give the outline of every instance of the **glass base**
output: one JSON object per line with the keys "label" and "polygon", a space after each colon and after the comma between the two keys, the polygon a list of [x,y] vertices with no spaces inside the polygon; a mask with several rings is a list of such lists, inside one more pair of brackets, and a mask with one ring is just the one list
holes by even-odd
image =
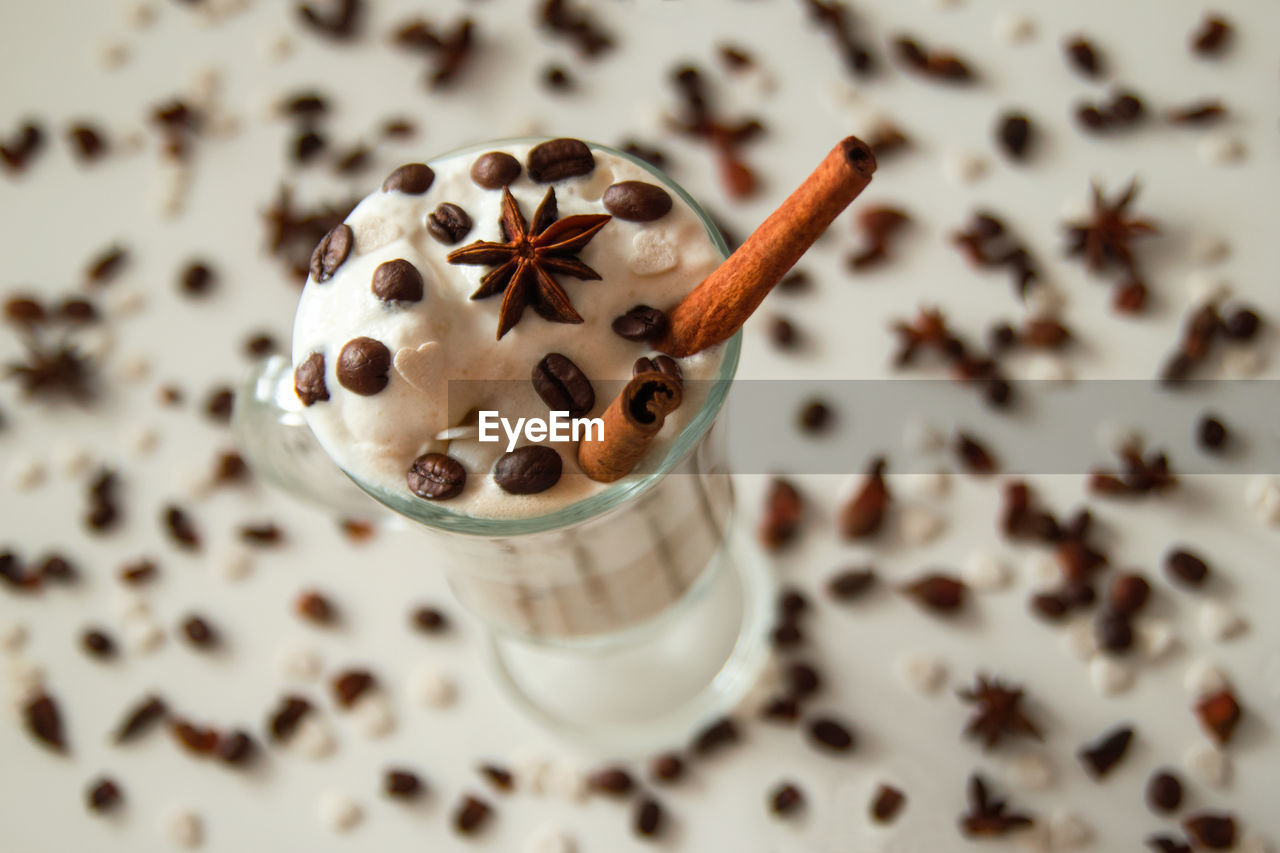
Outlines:
{"label": "glass base", "polygon": [[567,740],[607,751],[616,756],[641,755],[682,745],[697,728],[734,707],[754,685],[771,653],[767,636],[772,624],[775,584],[770,568],[740,522],[733,525],[720,556],[690,593],[650,625],[630,631],[610,642],[578,646],[534,644],[495,632],[490,634],[491,662],[498,683],[521,710]]}

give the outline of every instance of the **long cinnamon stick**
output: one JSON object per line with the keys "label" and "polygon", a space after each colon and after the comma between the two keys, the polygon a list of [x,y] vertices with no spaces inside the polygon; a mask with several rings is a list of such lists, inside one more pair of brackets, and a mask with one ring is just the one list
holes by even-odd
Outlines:
{"label": "long cinnamon stick", "polygon": [[876,168],[876,160],[868,145],[853,136],[839,142],[803,183],[723,263],[668,312],[671,326],[666,336],[655,343],[657,349],[675,357],[685,357],[726,340],[739,330],[765,297],[846,206],[866,188]]}
{"label": "long cinnamon stick", "polygon": [[613,482],[629,474],[639,462],[662,427],[666,416],[676,409],[682,401],[682,387],[680,381],[665,373],[650,371],[636,374],[613,401],[603,415],[604,426],[602,440],[580,442],[578,450],[578,464],[590,478],[599,482]]}

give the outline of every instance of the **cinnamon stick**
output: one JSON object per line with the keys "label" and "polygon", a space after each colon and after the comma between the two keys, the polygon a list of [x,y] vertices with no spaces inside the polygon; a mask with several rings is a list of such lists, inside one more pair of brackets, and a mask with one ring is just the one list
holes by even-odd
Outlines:
{"label": "cinnamon stick", "polygon": [[677,358],[687,356],[724,341],[738,331],[765,297],[846,206],[866,188],[876,168],[876,159],[869,146],[853,136],[839,142],[803,183],[772,213],[725,262],[691,291],[673,310],[669,311],[670,329],[655,345],[657,349]]}
{"label": "cinnamon stick", "polygon": [[603,415],[604,428],[601,440],[582,440],[578,449],[578,462],[583,471],[592,479],[599,482],[613,482],[629,474],[639,462],[662,427],[666,417],[679,406],[682,400],[682,387],[680,381],[669,375],[654,370],[636,374],[613,401]]}

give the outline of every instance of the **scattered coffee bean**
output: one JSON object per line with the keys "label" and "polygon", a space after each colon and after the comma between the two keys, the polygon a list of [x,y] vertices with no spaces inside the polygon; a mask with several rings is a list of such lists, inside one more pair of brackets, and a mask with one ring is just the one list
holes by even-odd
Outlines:
{"label": "scattered coffee bean", "polygon": [[829,718],[819,718],[811,721],[808,728],[808,733],[811,740],[815,745],[832,752],[841,753],[847,752],[855,746],[855,740],[851,731],[844,724]]}
{"label": "scattered coffee bean", "polygon": [[1099,779],[1107,775],[1124,756],[1132,740],[1134,733],[1133,728],[1126,726],[1120,726],[1106,733],[1096,741],[1081,748],[1077,755],[1093,779]]}
{"label": "scattered coffee bean", "polygon": [[593,155],[587,145],[579,140],[568,138],[557,138],[537,145],[529,152],[526,167],[530,178],[537,183],[551,183],[569,178],[588,174],[593,171],[595,164]]}
{"label": "scattered coffee bean", "polygon": [[633,377],[644,372],[659,372],[671,377],[678,382],[683,383],[683,374],[679,364],[676,360],[666,355],[659,355],[652,358],[646,357],[641,357],[633,364],[632,373]]}
{"label": "scattered coffee bean", "polygon": [[1152,775],[1148,781],[1146,788],[1146,801],[1151,809],[1160,813],[1167,814],[1174,812],[1180,807],[1183,797],[1183,787],[1179,778],[1170,771],[1162,770]]}
{"label": "scattered coffee bean", "polygon": [[81,638],[81,643],[86,652],[95,658],[104,659],[109,659],[114,657],[116,653],[116,645],[109,635],[99,629],[91,629],[84,632]]}
{"label": "scattered coffee bean", "polygon": [[527,445],[502,456],[494,465],[493,474],[496,483],[505,491],[511,494],[534,494],[543,492],[555,485],[560,479],[562,471],[562,459],[556,449],[543,445]]}
{"label": "scattered coffee bean", "polygon": [[697,733],[692,743],[691,750],[696,756],[705,757],[721,751],[728,746],[739,742],[741,736],[737,725],[732,718],[723,717],[710,723]]}
{"label": "scattered coffee bean", "polygon": [[309,591],[301,594],[295,602],[295,608],[299,615],[311,622],[321,625],[330,625],[336,623],[338,618],[337,610],[328,597],[316,591]]}
{"label": "scattered coffee bean", "polygon": [[331,685],[336,702],[340,707],[348,709],[354,706],[359,699],[376,688],[376,681],[373,675],[367,670],[353,669],[340,672],[333,678]]}
{"label": "scattered coffee bean", "polygon": [[278,351],[278,346],[273,336],[268,333],[256,333],[247,338],[244,345],[244,350],[250,357],[257,358],[265,357]]}
{"label": "scattered coffee bean", "polygon": [[151,730],[168,716],[168,710],[164,702],[159,697],[152,695],[144,698],[130,711],[117,729],[113,739],[116,744],[123,744],[137,739]]}
{"label": "scattered coffee bean", "polygon": [[1009,157],[1016,161],[1022,161],[1026,159],[1034,140],[1033,129],[1029,119],[1026,115],[1018,113],[1007,113],[1000,118],[997,128],[996,136],[1002,148]]}
{"label": "scattered coffee bean", "polygon": [[595,395],[590,381],[576,364],[567,357],[558,353],[549,353],[533,368],[531,380],[535,390],[551,411],[567,411],[571,417],[583,417],[595,406]]}
{"label": "scattered coffee bean", "polygon": [[319,241],[311,257],[309,270],[312,279],[318,283],[329,280],[348,257],[354,244],[354,234],[351,228],[344,223],[335,226]]}
{"label": "scattered coffee bean", "polygon": [[171,733],[183,748],[197,755],[210,755],[216,751],[219,740],[218,733],[214,729],[196,725],[186,720],[180,719],[173,719],[170,724]]}
{"label": "scattered coffee bean", "polygon": [[1191,846],[1170,835],[1150,835],[1145,840],[1145,845],[1157,853],[1192,853]]}
{"label": "scattered coffee bean", "polygon": [[635,787],[634,781],[630,773],[622,767],[610,767],[592,773],[588,776],[587,783],[590,790],[601,793],[618,796],[630,793]]}
{"label": "scattered coffee bean", "polygon": [[761,544],[768,549],[776,549],[792,541],[798,532],[803,515],[804,503],[799,492],[789,480],[778,477],[771,481],[760,521],[758,534]]}
{"label": "scattered coffee bean", "polygon": [[50,554],[41,562],[37,571],[40,578],[46,581],[58,583],[74,583],[79,578],[79,572],[69,560],[60,554]]}
{"label": "scattered coffee bean", "polygon": [[798,720],[801,710],[799,702],[795,698],[779,696],[768,701],[761,710],[760,715],[762,719],[778,722],[793,723]]}
{"label": "scattered coffee bean", "polygon": [[1219,746],[1225,746],[1230,740],[1242,716],[1242,711],[1233,691],[1228,687],[1198,699],[1193,710],[1201,725]]}
{"label": "scattered coffee bean", "polygon": [[361,336],[348,341],[340,352],[336,369],[336,373],[339,383],[354,393],[364,396],[372,396],[383,390],[389,382],[389,373],[392,362],[391,354],[385,345],[372,338]]}
{"label": "scattered coffee bean", "polygon": [[1067,42],[1064,48],[1068,61],[1073,68],[1086,77],[1096,78],[1104,75],[1104,64],[1100,55],[1092,43],[1082,36],[1078,36]]}
{"label": "scattered coffee bean", "polygon": [[822,679],[818,672],[812,665],[798,661],[792,661],[786,665],[782,673],[782,682],[788,695],[797,699],[805,699],[817,693],[822,685]]}
{"label": "scattered coffee bean", "polygon": [[989,474],[995,471],[996,467],[995,459],[985,445],[969,434],[958,431],[952,444],[952,448],[964,468],[969,472],[975,474]]}
{"label": "scattered coffee bean", "polygon": [[448,630],[449,622],[445,613],[436,607],[428,606],[422,606],[414,609],[411,615],[412,625],[421,632],[431,634],[440,634]]}
{"label": "scattered coffee bean", "polygon": [[427,229],[436,240],[446,245],[452,245],[457,243],[471,231],[473,223],[469,215],[458,205],[448,202],[443,202],[427,218]]}
{"label": "scattered coffee bean", "polygon": [[165,528],[174,543],[185,550],[199,550],[201,543],[201,536],[189,514],[183,509],[175,505],[170,505],[164,509],[163,520]]}
{"label": "scattered coffee bean", "polygon": [[1196,554],[1186,549],[1175,549],[1166,555],[1164,564],[1166,572],[1171,578],[1189,587],[1199,587],[1204,584],[1210,572],[1208,564]]}
{"label": "scattered coffee bean", "polygon": [[964,583],[950,576],[939,573],[932,573],[924,576],[902,587],[902,592],[914,599],[927,609],[933,612],[946,615],[954,613],[961,609],[965,603],[967,589]]}
{"label": "scattered coffee bean", "polygon": [[303,718],[313,710],[311,703],[304,698],[292,695],[283,697],[279,706],[269,719],[268,727],[272,737],[278,741],[284,742],[289,740],[296,731]]}
{"label": "scattered coffee bean", "polygon": [[607,188],[603,196],[603,206],[611,214],[622,220],[641,222],[655,221],[666,215],[672,209],[672,200],[670,194],[664,189],[654,184],[640,181],[622,181]]}
{"label": "scattered coffee bean", "polygon": [[1191,47],[1193,52],[1201,56],[1216,56],[1224,52],[1232,36],[1232,28],[1226,20],[1217,16],[1206,16],[1199,26],[1191,35]]}
{"label": "scattered coffee bean", "polygon": [[1197,426],[1196,437],[1198,444],[1207,451],[1215,452],[1222,450],[1228,441],[1229,435],[1226,425],[1217,417],[1207,413],[1201,417]]}
{"label": "scattered coffee bean", "polygon": [[63,753],[67,751],[67,747],[60,710],[56,701],[47,693],[39,691],[21,707],[27,729],[35,738],[54,750]]}
{"label": "scattered coffee bean", "polygon": [[769,338],[776,347],[782,350],[791,350],[796,348],[800,341],[800,335],[795,326],[791,321],[781,316],[775,316],[770,319],[768,330]]}
{"label": "scattered coffee bean", "polygon": [[1262,325],[1260,316],[1254,310],[1247,308],[1238,308],[1228,317],[1224,325],[1223,330],[1228,338],[1238,341],[1247,341],[1253,339]]}
{"label": "scattered coffee bean", "polygon": [[392,172],[385,180],[382,186],[382,192],[396,191],[412,195],[422,195],[431,187],[435,176],[433,170],[425,164],[418,163],[403,165]]}
{"label": "scattered coffee bean", "polygon": [[575,89],[575,82],[568,70],[559,65],[550,65],[543,70],[541,77],[543,84],[550,90],[554,92],[567,92]]}
{"label": "scattered coffee bean", "polygon": [[876,584],[877,575],[871,568],[855,567],[841,570],[828,579],[825,587],[829,595],[835,600],[842,603],[849,603],[863,598]]}
{"label": "scattered coffee bean", "polygon": [[424,293],[424,279],[419,270],[410,262],[404,259],[396,259],[380,264],[374,271],[371,283],[372,292],[378,299],[388,302],[416,302],[422,300]]}
{"label": "scattered coffee bean", "polygon": [[1095,625],[1095,633],[1099,647],[1104,651],[1116,653],[1122,653],[1128,651],[1132,646],[1134,637],[1130,618],[1127,614],[1108,611],[1101,614]]}
{"label": "scattered coffee bean", "polygon": [[784,618],[797,619],[812,609],[812,605],[808,598],[800,589],[790,585],[782,587],[779,591],[777,601],[777,610]]}
{"label": "scattered coffee bean", "polygon": [[465,795],[454,810],[453,817],[453,825],[458,832],[465,835],[471,835],[480,831],[492,815],[493,811],[488,803],[472,795]]}
{"label": "scattered coffee bean", "polygon": [[202,617],[192,616],[183,622],[182,630],[192,644],[200,648],[210,648],[219,644],[219,635]]}
{"label": "scattered coffee bean", "polygon": [[1230,849],[1236,845],[1236,827],[1234,817],[1229,814],[1201,812],[1186,818],[1182,824],[1184,830],[1194,845],[1200,848],[1214,850]]}
{"label": "scattered coffee bean", "polygon": [[1108,592],[1108,603],[1111,610],[1116,613],[1130,616],[1138,612],[1148,601],[1150,594],[1150,584],[1143,576],[1132,573],[1122,573],[1117,575],[1112,579]]}
{"label": "scattered coffee bean", "polygon": [[875,457],[870,462],[862,483],[855,493],[841,507],[838,514],[838,524],[841,534],[846,538],[857,539],[871,536],[880,530],[891,496],[884,478],[886,463],[884,457]]}
{"label": "scattered coffee bean", "polygon": [[123,797],[121,790],[116,782],[110,778],[102,777],[91,784],[86,795],[87,804],[89,809],[96,812],[105,812],[115,809],[121,804]]}
{"label": "scattered coffee bean", "polygon": [[391,769],[385,772],[383,790],[390,797],[398,799],[412,799],[422,795],[424,786],[419,777],[413,772],[402,769]]}
{"label": "scattered coffee bean", "polygon": [[87,267],[85,275],[88,283],[96,285],[106,285],[116,279],[126,266],[129,260],[129,250],[122,245],[113,245],[95,257]]}
{"label": "scattered coffee bean", "polygon": [[805,798],[802,792],[795,784],[788,782],[778,783],[769,796],[769,807],[774,814],[785,816],[793,814],[801,810],[805,804]]}
{"label": "scattered coffee bean", "polygon": [[1040,593],[1032,596],[1030,600],[1031,609],[1040,617],[1051,622],[1057,622],[1063,620],[1067,615],[1070,609],[1068,604],[1060,594],[1052,593]]}
{"label": "scattered coffee bean", "polygon": [[219,738],[216,753],[219,759],[229,765],[235,766],[248,764],[254,757],[257,751],[256,745],[253,739],[246,731],[236,730]]}
{"label": "scattered coffee bean", "polygon": [[67,130],[67,137],[72,149],[80,161],[87,163],[97,161],[107,153],[109,147],[105,137],[99,129],[89,124],[81,122],[73,125]]}
{"label": "scattered coffee bean", "polygon": [[676,753],[668,752],[655,757],[651,763],[651,774],[655,780],[670,783],[677,781],[685,774],[685,763]]}
{"label": "scattered coffee bean", "polygon": [[460,494],[466,485],[467,473],[464,465],[455,458],[439,453],[427,453],[414,460],[406,476],[408,487],[415,495],[428,500],[448,500]]}
{"label": "scattered coffee bean", "polygon": [[1165,120],[1172,124],[1200,126],[1217,123],[1227,116],[1227,111],[1220,101],[1213,99],[1206,99],[1189,104],[1185,106],[1171,108],[1165,111]]}
{"label": "scattered coffee bean", "polygon": [[878,823],[888,823],[893,821],[900,812],[906,801],[906,795],[896,787],[881,784],[872,800],[870,811],[873,820]]}
{"label": "scattered coffee bean", "polygon": [[312,353],[295,369],[294,378],[295,393],[304,406],[309,406],[321,401],[330,400],[325,381],[325,363],[324,356],[320,353]]}
{"label": "scattered coffee bean", "polygon": [[520,176],[522,169],[520,162],[514,157],[504,152],[489,152],[479,157],[474,163],[470,171],[472,181],[482,188],[495,190],[511,184]]}
{"label": "scattered coffee bean", "polygon": [[503,793],[509,793],[515,789],[515,779],[512,773],[505,768],[491,763],[481,764],[478,769],[479,773],[496,789]]}
{"label": "scattered coffee bean", "polygon": [[805,637],[799,624],[791,619],[786,619],[776,626],[771,635],[772,642],[776,650],[783,651],[795,648],[803,644]]}
{"label": "scattered coffee bean", "polygon": [[327,149],[328,145],[326,137],[315,129],[305,129],[294,138],[290,153],[292,160],[298,164],[305,164],[313,162]]}
{"label": "scattered coffee bean", "polygon": [[184,267],[179,276],[179,284],[181,292],[189,296],[203,296],[211,290],[216,282],[216,277],[212,269],[205,263],[198,261],[193,261]]}
{"label": "scattered coffee bean", "polygon": [[231,388],[224,386],[218,386],[211,390],[204,404],[205,414],[212,420],[218,423],[225,424],[230,423],[234,409],[234,392]]}
{"label": "scattered coffee bean", "polygon": [[663,336],[669,328],[669,320],[664,311],[644,305],[636,305],[612,321],[612,328],[615,333],[628,340],[640,342],[652,340]]}
{"label": "scattered coffee bean", "polygon": [[633,826],[636,833],[643,837],[655,837],[661,834],[663,829],[664,811],[658,801],[650,797],[643,797],[638,802],[635,809]]}
{"label": "scattered coffee bean", "polygon": [[834,415],[830,407],[821,400],[813,400],[802,406],[798,419],[801,430],[809,434],[819,434],[829,429],[834,419]]}

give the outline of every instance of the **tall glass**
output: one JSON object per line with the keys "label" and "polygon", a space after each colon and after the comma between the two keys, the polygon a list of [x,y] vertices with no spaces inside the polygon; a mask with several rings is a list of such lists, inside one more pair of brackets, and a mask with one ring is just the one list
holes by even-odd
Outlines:
{"label": "tall glass", "polygon": [[[455,597],[490,630],[496,675],[524,708],[570,736],[605,743],[611,748],[651,749],[737,702],[751,685],[767,655],[766,633],[771,593],[769,575],[738,524],[726,458],[725,425],[717,421],[737,367],[741,344],[740,333],[726,342],[718,375],[709,384],[702,406],[660,461],[647,460],[640,475],[612,484],[588,498],[541,517],[506,519],[465,516],[438,504],[382,490],[338,468],[309,431],[292,387],[292,365],[280,356],[254,367],[236,398],[236,437],[250,465],[266,480],[304,500],[344,513],[382,511],[416,522],[435,550],[429,564],[442,566]],[[699,214],[709,237],[725,257],[728,253],[717,227],[687,193],[662,172],[622,152],[592,144],[594,149],[633,160]],[[501,147],[508,140],[449,153],[440,159]]]}

